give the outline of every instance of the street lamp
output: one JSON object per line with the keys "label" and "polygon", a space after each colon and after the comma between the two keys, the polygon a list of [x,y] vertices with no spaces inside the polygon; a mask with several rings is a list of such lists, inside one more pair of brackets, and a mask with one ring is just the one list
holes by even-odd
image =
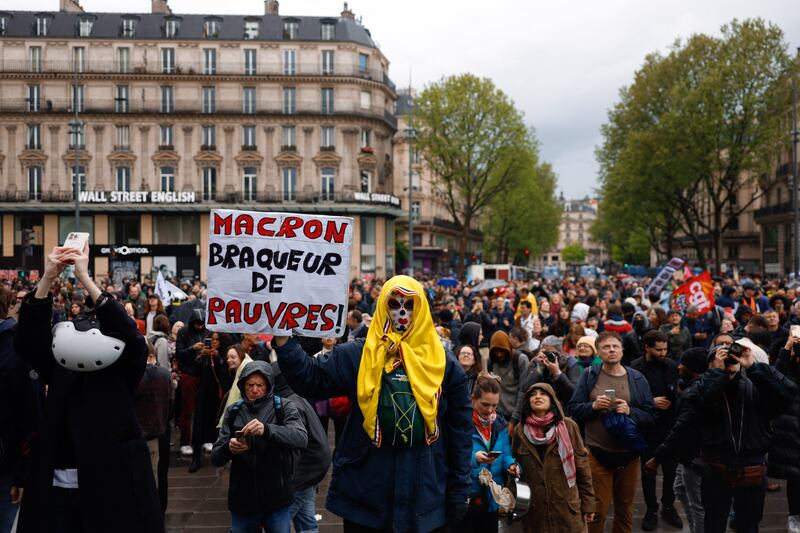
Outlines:
{"label": "street lamp", "polygon": [[405,128],[405,135],[408,146],[408,161],[409,159],[408,170],[409,179],[408,186],[408,232],[409,244],[408,248],[409,268],[409,275],[413,277],[414,273],[414,255],[413,232],[413,220],[414,216],[413,209],[413,171],[412,142],[415,140],[417,132],[413,127]]}
{"label": "street lamp", "polygon": [[[73,61],[74,74],[73,99],[74,122],[70,124],[71,128],[71,133],[73,134],[75,155],[74,170],[74,182],[73,187],[75,207],[75,231],[80,232],[80,199],[79,195],[80,189],[79,164],[80,160],[80,154],[81,124],[79,119],[78,76],[78,61],[75,57]],[[84,102],[81,96],[80,105]]]}

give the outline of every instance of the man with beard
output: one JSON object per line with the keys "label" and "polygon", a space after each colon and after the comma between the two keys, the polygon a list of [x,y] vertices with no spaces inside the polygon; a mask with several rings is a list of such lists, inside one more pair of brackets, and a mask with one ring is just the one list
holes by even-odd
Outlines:
{"label": "man with beard", "polygon": [[[667,337],[659,331],[651,330],[643,337],[644,356],[633,361],[630,366],[643,374],[650,387],[656,409],[656,422],[644,433],[648,445],[646,454],[641,459],[643,465],[666,436],[674,421],[676,393],[678,378],[677,363],[667,357]],[[662,463],[663,480],[661,504],[661,515],[665,522],[676,528],[682,528],[683,524],[674,507],[675,496],[673,488],[677,465],[677,460],[671,459]],[[642,530],[653,531],[658,523],[658,503],[656,497],[656,475],[642,469],[642,487],[647,510],[642,522]]]}

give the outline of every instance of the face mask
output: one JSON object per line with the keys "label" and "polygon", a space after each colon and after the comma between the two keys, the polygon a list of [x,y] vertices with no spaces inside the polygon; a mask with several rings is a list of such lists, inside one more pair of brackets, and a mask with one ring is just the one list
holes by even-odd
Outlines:
{"label": "face mask", "polygon": [[392,294],[388,300],[388,309],[393,328],[397,333],[402,333],[408,330],[413,322],[414,306],[414,301],[412,296],[405,296],[398,294]]}

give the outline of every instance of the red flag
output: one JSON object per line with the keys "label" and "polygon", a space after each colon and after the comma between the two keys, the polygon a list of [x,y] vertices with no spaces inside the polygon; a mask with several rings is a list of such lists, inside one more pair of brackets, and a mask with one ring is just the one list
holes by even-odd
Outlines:
{"label": "red flag", "polygon": [[689,306],[696,306],[700,314],[704,314],[710,311],[714,307],[715,303],[713,288],[713,283],[709,272],[705,271],[674,290],[672,294],[673,298],[673,307],[684,313]]}

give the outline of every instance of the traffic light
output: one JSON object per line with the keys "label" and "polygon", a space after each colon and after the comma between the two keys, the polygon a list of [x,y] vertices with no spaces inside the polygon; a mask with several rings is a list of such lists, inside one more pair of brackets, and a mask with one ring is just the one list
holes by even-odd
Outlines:
{"label": "traffic light", "polygon": [[528,256],[530,252],[528,251],[530,250],[526,249],[524,251],[524,255]]}
{"label": "traffic light", "polygon": [[21,240],[22,250],[22,254],[26,256],[33,256],[33,246],[34,234],[33,230],[25,227],[22,231]]}

